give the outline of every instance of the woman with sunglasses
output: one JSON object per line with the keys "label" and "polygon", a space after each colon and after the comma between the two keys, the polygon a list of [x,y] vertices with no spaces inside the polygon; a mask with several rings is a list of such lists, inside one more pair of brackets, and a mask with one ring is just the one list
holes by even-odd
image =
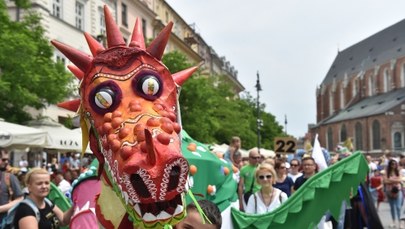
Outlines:
{"label": "woman with sunglasses", "polygon": [[388,197],[388,201],[390,206],[392,220],[392,224],[388,226],[393,229],[396,225],[396,220],[397,218],[398,228],[405,228],[401,223],[400,218],[401,212],[400,213],[403,198],[401,190],[401,183],[402,177],[399,171],[398,162],[392,159],[390,159],[387,166],[386,171],[383,177],[384,184],[386,189],[386,196]]}
{"label": "woman with sunglasses", "polygon": [[287,175],[287,171],[286,164],[283,160],[277,160],[274,167],[277,175],[277,178],[275,184],[273,185],[274,187],[279,189],[285,193],[289,196],[291,195],[291,192],[294,185],[294,181]]}
{"label": "woman with sunglasses", "polygon": [[297,159],[292,159],[290,162],[290,170],[288,174],[288,175],[293,181],[295,184],[295,180],[299,177],[303,175],[301,171],[300,173],[300,161]]}
{"label": "woman with sunglasses", "polygon": [[288,199],[287,194],[283,192],[279,189],[273,187],[277,178],[276,173],[273,167],[266,163],[264,163],[259,165],[255,173],[255,178],[257,183],[261,185],[261,189],[254,194],[250,196],[246,209],[246,213],[255,214],[263,214],[269,212],[273,210],[279,206]]}

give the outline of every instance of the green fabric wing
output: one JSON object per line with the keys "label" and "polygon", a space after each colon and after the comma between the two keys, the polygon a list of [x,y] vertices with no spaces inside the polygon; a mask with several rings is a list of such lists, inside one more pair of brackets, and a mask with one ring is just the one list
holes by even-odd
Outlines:
{"label": "green fabric wing", "polygon": [[368,171],[368,166],[364,157],[359,151],[342,160],[330,167],[318,173],[305,182],[286,202],[272,212],[260,215],[250,215],[233,208],[231,212],[233,224],[235,229],[249,228],[254,229],[259,229],[270,228],[274,229],[305,228],[312,228],[317,225],[323,215],[329,210],[335,218],[339,217],[342,201],[348,200],[357,193],[357,188],[360,183],[365,181]]}

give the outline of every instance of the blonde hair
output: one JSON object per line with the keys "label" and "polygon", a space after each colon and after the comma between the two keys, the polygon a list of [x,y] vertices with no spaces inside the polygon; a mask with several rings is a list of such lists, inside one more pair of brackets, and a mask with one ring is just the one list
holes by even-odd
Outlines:
{"label": "blonde hair", "polygon": [[26,174],[25,179],[25,185],[26,185],[30,184],[31,178],[32,175],[37,174],[43,174],[50,175],[48,171],[42,168],[38,168],[40,167],[36,168],[33,168]]}
{"label": "blonde hair", "polygon": [[277,179],[277,175],[275,171],[273,166],[271,164],[267,163],[262,163],[261,165],[260,163],[256,170],[255,175],[256,181],[257,183],[258,177],[258,173],[261,171],[267,171],[271,173],[273,177],[272,183],[275,184]]}

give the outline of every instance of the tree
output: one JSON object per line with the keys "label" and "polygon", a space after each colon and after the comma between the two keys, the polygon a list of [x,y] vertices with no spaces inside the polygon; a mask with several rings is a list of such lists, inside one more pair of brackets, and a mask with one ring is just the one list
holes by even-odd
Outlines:
{"label": "tree", "polygon": [[5,2],[0,0],[0,106],[0,117],[12,122],[21,123],[25,122],[33,118],[26,110],[27,106],[37,109],[43,108],[50,104],[54,104],[63,100],[72,90],[69,86],[74,78],[65,70],[63,63],[56,63],[52,61],[53,51],[48,40],[44,35],[44,30],[40,24],[40,17],[36,14],[28,12],[20,22],[11,21],[6,10]]}
{"label": "tree", "polygon": [[[251,148],[257,145],[257,114],[254,100],[247,92],[244,99],[235,98],[230,86],[221,75],[212,75],[208,76],[197,73],[186,81],[182,87],[180,97],[180,106],[182,117],[182,124],[184,129],[195,139],[201,142],[210,143],[228,143],[232,136],[240,136],[243,142],[243,148]],[[274,137],[283,135],[282,128],[276,121],[274,116],[264,111],[265,105],[261,103],[261,116],[265,125],[261,128],[262,146],[268,148],[272,146]],[[163,61],[172,73],[182,70],[190,66],[185,56],[178,52],[165,54]]]}

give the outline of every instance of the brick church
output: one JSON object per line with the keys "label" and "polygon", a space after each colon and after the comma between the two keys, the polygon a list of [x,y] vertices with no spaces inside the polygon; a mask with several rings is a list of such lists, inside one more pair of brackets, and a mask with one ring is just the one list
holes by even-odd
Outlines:
{"label": "brick church", "polygon": [[405,152],[404,144],[405,108],[405,19],[381,31],[338,53],[324,80],[316,91],[317,111],[317,124],[309,129],[313,136],[316,132],[321,145],[331,151],[336,151],[337,145],[351,137],[354,149],[375,154],[379,154],[388,152],[395,153]]}

